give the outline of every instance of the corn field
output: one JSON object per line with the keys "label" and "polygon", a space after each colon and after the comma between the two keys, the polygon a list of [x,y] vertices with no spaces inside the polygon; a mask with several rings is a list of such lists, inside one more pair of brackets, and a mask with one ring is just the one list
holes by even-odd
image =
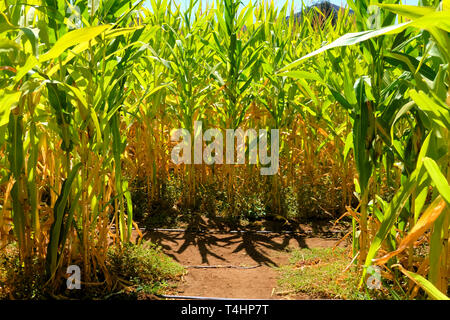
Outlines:
{"label": "corn field", "polygon": [[[173,0],[130,1],[126,0],[3,0],[0,5],[0,251],[17,242],[23,274],[33,274],[33,259],[44,261],[47,289],[56,292],[63,282],[67,265],[80,265],[88,285],[103,282],[113,288],[115,279],[106,262],[108,247],[120,247],[133,240],[133,229],[139,228],[132,215],[139,215],[133,203],[133,182],[139,181],[151,203],[165,197],[168,183],[181,180],[180,206],[193,209],[203,203],[201,190],[210,190],[223,198],[226,205],[221,215],[238,217],[247,198],[256,196],[280,219],[287,219],[286,194],[296,195],[298,202],[311,201],[321,209],[312,215],[351,221],[352,230],[345,236],[352,241],[352,255],[348,261],[361,267],[361,290],[378,265],[383,281],[409,298],[448,299],[450,264],[449,250],[450,196],[450,71],[450,1],[422,0],[418,6],[405,6],[398,1],[348,1],[348,8],[340,10],[335,17],[312,9],[299,16],[290,2],[279,8],[269,1],[243,4],[235,0],[219,0],[205,4],[192,0],[186,10]],[[202,121],[202,129],[278,129],[280,133],[278,174],[261,177],[258,165],[211,164],[173,164],[171,130],[185,128],[195,137],[194,122]],[[321,197],[313,201],[305,190]]]}

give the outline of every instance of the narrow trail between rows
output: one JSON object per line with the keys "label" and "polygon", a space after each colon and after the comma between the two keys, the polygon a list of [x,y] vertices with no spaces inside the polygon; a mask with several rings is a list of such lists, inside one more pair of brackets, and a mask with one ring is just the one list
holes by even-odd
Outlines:
{"label": "narrow trail between rows", "polygon": [[311,299],[307,294],[301,294],[286,296],[276,294],[278,272],[275,267],[289,264],[289,249],[300,248],[333,247],[337,240],[302,236],[297,234],[267,234],[245,233],[202,233],[155,231],[147,231],[143,237],[161,246],[164,253],[171,257],[184,266],[189,266],[183,280],[170,295],[247,299]]}

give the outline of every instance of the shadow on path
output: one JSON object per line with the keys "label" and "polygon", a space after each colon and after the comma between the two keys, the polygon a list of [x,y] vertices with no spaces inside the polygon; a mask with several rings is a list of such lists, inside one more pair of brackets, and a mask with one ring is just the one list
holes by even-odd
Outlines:
{"label": "shadow on path", "polygon": [[[273,256],[273,250],[278,252],[287,250],[292,240],[294,240],[300,248],[308,248],[305,240],[305,236],[298,234],[262,234],[253,232],[223,233],[211,233],[200,231],[176,232],[149,231],[143,237],[162,247],[165,254],[180,262],[179,256],[189,249],[195,248],[197,252],[201,257],[202,264],[210,264],[210,258],[213,257],[221,261],[228,261],[227,256],[240,253],[244,253],[258,265],[274,266],[278,266],[271,256]],[[198,221],[193,221],[188,225],[187,230],[207,230],[206,226]]]}

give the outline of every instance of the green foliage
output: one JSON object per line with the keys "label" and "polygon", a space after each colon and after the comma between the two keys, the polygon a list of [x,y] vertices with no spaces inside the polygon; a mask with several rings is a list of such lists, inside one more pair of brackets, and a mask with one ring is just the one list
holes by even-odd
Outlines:
{"label": "green foliage", "polygon": [[[444,3],[435,2],[431,7],[397,5],[395,0],[390,3],[375,3],[377,24],[369,25],[369,1],[349,1],[350,7],[354,10],[358,32],[345,34],[333,42],[298,59],[279,70],[284,72],[301,66],[307,59],[335,48],[348,47],[364,62],[365,68],[354,83],[354,94],[349,85],[349,73],[342,74],[344,81],[344,96],[328,84],[334,96],[348,110],[353,122],[353,148],[360,191],[359,239],[353,246],[359,248],[360,264],[365,263],[360,285],[364,283],[368,270],[383,244],[389,252],[398,245],[394,239],[395,229],[412,233],[422,211],[431,179],[441,195],[445,198],[449,194],[448,149],[449,126],[448,74],[449,11],[443,9]],[[388,205],[382,204],[383,209],[378,212],[368,205],[375,200],[383,172],[392,170],[396,158],[403,166],[401,185]],[[429,277],[434,279],[434,284],[445,294],[448,287],[446,266],[448,244],[445,239],[446,245],[440,246],[438,241],[431,242],[434,259],[441,262],[441,277],[437,280],[434,268]],[[436,226],[442,233],[443,239],[448,235],[449,209],[444,209],[445,225],[437,218]],[[407,120],[407,130],[399,131],[396,122],[400,119]],[[376,220],[379,226],[371,229],[369,224]],[[411,269],[413,256],[407,258]],[[439,52],[437,56],[430,54],[431,50]],[[334,71],[341,72],[340,68],[334,67]],[[400,20],[398,24],[394,24],[395,18]],[[433,210],[433,201],[428,209]],[[404,17],[410,20],[402,23]],[[383,161],[386,167],[379,166]],[[425,233],[426,227],[420,233]]]}
{"label": "green foliage", "polygon": [[301,249],[292,251],[290,259],[290,264],[279,269],[281,276],[278,282],[279,285],[278,292],[282,292],[286,291],[291,294],[300,293],[304,293],[314,298],[337,299],[367,299],[369,297],[358,291],[358,272],[356,267],[351,267],[348,271],[343,272],[349,263],[348,254],[348,250],[343,248],[313,248],[311,249]]}
{"label": "green foliage", "polygon": [[45,274],[45,261],[37,257],[33,257],[27,266],[28,270],[25,270],[24,265],[21,261],[19,255],[19,251],[17,243],[11,243],[0,251],[0,300],[5,299],[42,299],[46,297],[45,286],[46,279]]}
{"label": "green foliage", "polygon": [[[34,254],[47,261],[47,275],[56,285],[61,279],[52,278],[74,256],[82,262],[89,281],[102,281],[97,269],[105,263],[111,225],[115,225],[114,244],[119,246],[131,241],[133,216],[139,216],[130,185],[137,177],[144,180],[148,191],[147,215],[155,215],[152,204],[166,202],[165,206],[191,214],[200,209],[214,214],[226,211],[229,219],[268,217],[307,216],[309,210],[316,216],[337,217],[347,211],[353,220],[353,255],[359,252],[358,263],[363,266],[361,286],[374,259],[395,250],[414,231],[414,227],[440,196],[449,203],[449,140],[450,113],[449,108],[450,15],[447,1],[422,1],[420,6],[400,6],[398,1],[347,1],[353,13],[347,9],[321,18],[316,10],[305,10],[300,20],[294,17],[294,9],[265,2],[243,6],[237,0],[222,0],[194,9],[197,2],[192,0],[185,12],[168,0],[151,1],[151,10],[143,7],[143,1],[130,2],[123,0],[87,1],[0,1],[0,196],[3,201],[0,213],[0,246],[11,241],[9,232],[12,227],[25,272],[31,269]],[[182,127],[193,133],[193,123],[198,120],[204,121],[204,129],[280,129],[280,168],[274,176],[263,178],[258,175],[258,166],[215,165],[207,168],[200,164],[175,166],[170,161],[170,130]],[[414,242],[384,265],[396,279],[404,276],[391,268],[395,262],[430,282],[445,295],[448,285],[448,239],[450,210],[445,206],[443,213],[420,231],[430,247],[430,271],[414,255]],[[353,182],[356,177],[359,206],[354,203]],[[73,5],[80,10],[77,22],[72,23]],[[406,292],[418,292],[409,282]]]}
{"label": "green foliage", "polygon": [[163,254],[160,248],[149,242],[145,242],[141,245],[127,244],[122,248],[111,248],[108,253],[108,262],[110,266],[110,270],[118,277],[132,282],[136,285],[158,287],[165,282],[179,278],[185,271],[183,267],[171,258]]}

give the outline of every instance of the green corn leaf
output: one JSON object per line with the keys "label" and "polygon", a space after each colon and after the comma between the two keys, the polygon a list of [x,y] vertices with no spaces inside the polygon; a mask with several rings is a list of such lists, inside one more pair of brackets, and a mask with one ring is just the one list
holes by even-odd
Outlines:
{"label": "green corn leaf", "polygon": [[425,112],[430,119],[438,125],[446,129],[450,128],[450,110],[444,103],[431,98],[426,94],[422,91],[417,92],[416,90],[410,90],[410,94],[412,99],[416,102],[420,109]]}
{"label": "green corn leaf", "polygon": [[64,218],[72,185],[82,165],[82,163],[78,163],[78,164],[74,166],[69,174],[68,178],[64,181],[62,185],[60,194],[58,197],[53,210],[54,216],[54,221],[51,227],[50,234],[50,238],[48,246],[47,261],[47,270],[49,277],[53,277],[57,267],[58,251],[61,244],[60,240],[61,238],[61,233],[63,226],[63,218]]}
{"label": "green corn leaf", "polygon": [[450,205],[450,188],[449,184],[447,180],[440,170],[440,169],[437,163],[432,159],[428,157],[424,157],[423,162],[423,163],[429,174],[436,186],[439,192],[449,205]]}
{"label": "green corn leaf", "polygon": [[444,234],[444,224],[446,216],[445,214],[441,214],[436,220],[434,224],[430,239],[429,265],[430,267],[428,274],[428,278],[431,283],[436,283],[440,281],[439,274],[442,249],[444,248],[442,239]]}
{"label": "green corn leaf", "polygon": [[419,178],[424,177],[425,170],[422,165],[414,171],[406,182],[402,184],[402,185],[392,200],[389,204],[388,208],[384,214],[384,218],[370,246],[366,259],[362,276],[360,286],[365,278],[367,272],[367,268],[372,264],[372,259],[374,259],[376,254],[380,248],[382,243],[392,228],[397,218],[401,212],[409,198],[419,182]]}
{"label": "green corn leaf", "polygon": [[0,52],[2,51],[15,50],[19,50],[21,49],[20,45],[16,42],[8,39],[2,38],[0,38]]}
{"label": "green corn leaf", "polygon": [[319,82],[320,83],[324,83],[323,79],[321,78],[315,73],[303,71],[287,71],[289,72],[284,72],[276,74],[279,76],[285,76],[290,77],[295,79],[299,79],[314,80]]}
{"label": "green corn leaf", "polygon": [[111,25],[103,25],[99,26],[87,27],[69,32],[62,36],[48,52],[39,57],[39,62],[41,63],[53,59],[58,58],[64,51],[73,46],[78,45],[84,42],[88,42],[90,40],[94,38],[103,32],[111,28]]}
{"label": "green corn leaf", "polygon": [[343,153],[344,159],[344,163],[346,160],[349,152],[353,147],[353,134],[350,132],[347,136],[346,141],[345,139],[345,144]]}
{"label": "green corn leaf", "polygon": [[[338,39],[330,44],[323,47],[304,56],[279,70],[279,72],[287,71],[296,67],[305,60],[328,50],[334,48],[348,46],[356,44],[382,35],[393,34],[399,33],[408,27],[414,27],[422,29],[431,30],[434,28],[439,28],[446,32],[450,32],[450,12],[434,12],[416,20],[386,27],[372,31],[365,31],[354,33],[348,33]],[[440,35],[433,33],[435,37],[440,37]]]}
{"label": "green corn leaf", "polygon": [[384,60],[393,65],[400,67],[404,70],[414,73],[418,72],[430,80],[434,80],[436,76],[436,72],[431,68],[424,64],[420,64],[422,62],[407,54],[400,52],[390,52],[384,54]]}
{"label": "green corn leaf", "polygon": [[403,273],[407,276],[412,280],[420,287],[432,298],[436,300],[450,300],[450,298],[440,291],[430,282],[420,275],[409,271],[405,269],[400,265],[397,265]]}
{"label": "green corn leaf", "polygon": [[436,11],[434,8],[421,6],[402,5],[377,3],[376,5],[382,8],[390,11],[410,19],[415,19],[420,18],[426,15],[434,13]]}
{"label": "green corn leaf", "polygon": [[[2,90],[0,94],[0,127],[4,126],[5,125],[9,122],[9,118],[11,107],[15,104],[16,104],[20,97],[22,93],[19,91],[12,91]],[[0,142],[2,140],[1,136],[0,138]]]}
{"label": "green corn leaf", "polygon": [[25,204],[21,200],[22,188],[26,187],[23,183],[22,176],[24,166],[23,143],[23,115],[15,115],[11,113],[8,128],[9,135],[8,138],[8,158],[10,166],[10,169],[16,182],[14,184],[11,190],[12,204],[12,214],[14,230],[19,242],[19,248],[23,248],[25,244],[25,232],[26,224],[23,205]]}
{"label": "green corn leaf", "polygon": [[[59,247],[64,248],[67,238],[67,237],[69,233],[72,228],[72,223],[73,225],[75,211],[78,206],[78,203],[82,190],[80,189],[75,196],[70,206],[66,223],[63,223],[62,228],[62,233],[61,240],[59,244]],[[58,260],[56,264],[57,266],[59,262],[59,260],[63,256],[59,254],[58,256]]]}
{"label": "green corn leaf", "polygon": [[348,46],[356,44],[381,35],[393,33],[397,33],[401,31],[408,26],[412,22],[407,22],[402,24],[386,27],[378,30],[372,31],[364,31],[356,33],[350,33],[346,34],[330,44],[323,47],[306,55],[286,66],[280,69],[279,72],[287,71],[296,67],[305,60],[328,50],[334,48]]}

